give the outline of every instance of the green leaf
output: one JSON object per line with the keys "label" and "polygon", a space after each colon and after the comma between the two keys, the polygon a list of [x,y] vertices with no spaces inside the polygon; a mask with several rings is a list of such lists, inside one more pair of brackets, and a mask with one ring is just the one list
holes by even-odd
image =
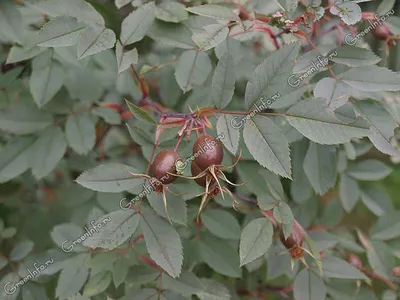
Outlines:
{"label": "green leaf", "polygon": [[212,233],[218,237],[226,239],[239,239],[241,229],[239,224],[237,220],[233,215],[226,211],[213,209],[214,210],[207,210],[202,213],[201,219],[205,227]]}
{"label": "green leaf", "polygon": [[381,216],[390,211],[394,208],[393,207],[391,200],[385,192],[384,194],[384,192],[371,187],[366,187],[368,188],[363,188],[361,191],[361,199],[365,206],[373,213],[377,216]]}
{"label": "green leaf", "polygon": [[50,233],[52,239],[58,247],[62,248],[66,252],[86,252],[88,249],[78,244],[73,246],[73,242],[84,235],[83,229],[79,226],[75,224],[71,223],[64,223],[56,226],[53,229]]}
{"label": "green leaf", "polygon": [[298,102],[287,111],[286,118],[290,124],[306,137],[316,143],[329,145],[349,142],[353,138],[366,136],[370,134],[369,125],[363,120],[349,117],[345,122],[338,119],[338,114],[327,111],[326,105],[323,99],[319,98],[315,98],[313,99],[308,99]]}
{"label": "green leaf", "polygon": [[333,55],[331,60],[337,63],[343,64],[347,65],[351,67],[358,67],[363,66],[374,65],[381,61],[381,58],[376,55],[369,49],[356,47],[348,45],[344,45],[331,51],[331,53],[337,53],[334,57]]}
{"label": "green leaf", "polygon": [[268,250],[272,243],[273,227],[271,223],[268,219],[264,218],[259,218],[251,221],[243,230],[240,240],[240,265],[242,266],[251,262],[265,254]]}
{"label": "green leaf", "polygon": [[358,180],[371,181],[381,180],[391,174],[393,170],[385,164],[377,160],[372,159],[368,159],[349,166],[348,171],[347,170],[348,175]]}
{"label": "green leaf", "polygon": [[225,53],[220,59],[215,70],[213,77],[212,83],[213,93],[212,92],[214,105],[219,109],[224,109],[231,101],[234,94],[236,77],[235,76],[235,71],[233,58],[229,53]]}
{"label": "green leaf", "polygon": [[33,137],[22,137],[14,140],[6,144],[0,151],[0,183],[6,182],[20,175],[29,169],[29,159],[31,152],[31,147],[35,140]]}
{"label": "green leaf", "polygon": [[121,121],[120,114],[116,111],[110,108],[104,107],[97,107],[93,109],[92,108],[91,112],[93,115],[98,116],[104,119],[105,122],[112,125],[117,125],[121,124]]}
{"label": "green leaf", "polygon": [[330,8],[330,12],[334,15],[339,15],[343,22],[348,25],[353,25],[360,21],[362,17],[362,13],[361,9],[359,5],[353,2],[343,2],[341,3],[337,3],[333,6]]}
{"label": "green leaf", "polygon": [[125,100],[126,103],[128,107],[135,117],[141,121],[147,124],[153,125],[157,125],[158,123],[145,111],[139,107],[133,104],[127,100]]}
{"label": "green leaf", "polygon": [[186,8],[183,4],[176,2],[164,2],[159,4],[158,4],[155,9],[155,15],[157,18],[166,22],[170,22],[177,23],[187,19],[188,17],[188,11],[187,13]]}
{"label": "green leaf", "polygon": [[0,1],[0,36],[7,41],[16,43],[23,44],[24,38],[23,26],[22,17],[20,12],[17,7],[13,2],[5,1]]}
{"label": "green leaf", "polygon": [[319,81],[315,87],[314,92],[314,96],[318,98],[325,98],[327,106],[331,109],[335,109],[345,104],[348,100],[350,96],[351,90],[350,86],[346,85],[342,81],[332,78],[324,78]]}
{"label": "green leaf", "polygon": [[200,31],[194,33],[192,37],[193,41],[198,45],[200,51],[205,51],[209,50],[213,48],[224,41],[228,36],[229,30],[225,24],[211,24],[203,27],[204,30]]}
{"label": "green leaf", "polygon": [[140,226],[143,233],[147,248],[151,258],[171,276],[175,278],[180,276],[183,260],[182,247],[182,243],[179,235],[170,223],[151,213],[141,216]]}
{"label": "green leaf", "polygon": [[388,240],[396,238],[400,236],[400,211],[396,210],[394,211],[390,211],[382,215],[374,225],[371,229],[371,238],[377,240]]}
{"label": "green leaf", "polygon": [[60,128],[52,126],[54,127],[49,127],[41,133],[39,137],[35,143],[32,147],[33,154],[30,160],[30,164],[32,169],[32,172],[36,179],[40,179],[48,175],[57,165],[64,155],[67,149],[67,143],[64,134]]}
{"label": "green leaf", "polygon": [[284,46],[279,50],[274,52],[268,56],[266,60],[256,68],[246,86],[245,99],[247,109],[252,109],[255,103],[263,99],[268,99],[275,95],[284,91],[287,86],[287,81],[293,70],[294,61],[299,51],[299,43],[292,43]]}
{"label": "green leaf", "polygon": [[84,155],[89,153],[93,148],[95,144],[96,136],[95,125],[91,118],[89,114],[85,113],[81,113],[75,114],[69,116],[67,120],[65,129],[66,131],[66,137],[71,148],[80,155]]}
{"label": "green leaf", "polygon": [[20,135],[32,133],[43,130],[54,122],[51,114],[42,111],[37,108],[34,104],[30,105],[21,103],[10,106],[6,109],[0,110],[0,129],[10,133]]}
{"label": "green leaf", "polygon": [[377,9],[377,13],[380,17],[381,16],[389,12],[394,6],[396,1],[394,0],[382,0],[380,4]]}
{"label": "green leaf", "polygon": [[90,254],[80,254],[69,260],[67,264],[66,262],[61,272],[58,281],[56,291],[56,297],[59,297],[63,299],[70,297],[79,292],[88,278],[89,272],[88,263],[90,258]]}
{"label": "green leaf", "polygon": [[100,25],[104,27],[105,23],[103,18],[100,13],[97,12],[92,5],[85,1],[81,0],[68,0],[68,2],[61,0],[48,0],[32,3],[34,4],[27,4],[36,8],[45,14],[51,17],[64,16],[68,16],[76,18],[80,21],[90,25],[94,23]]}
{"label": "green leaf", "polygon": [[326,287],[324,282],[321,278],[317,276],[313,270],[303,269],[296,277],[294,284],[293,294],[295,300],[321,300],[326,298]]}
{"label": "green leaf", "polygon": [[226,7],[219,5],[208,4],[206,5],[195,6],[187,8],[188,11],[194,14],[207,17],[225,21],[238,21],[240,20],[238,15],[232,10]]}
{"label": "green leaf", "polygon": [[[82,244],[93,249],[97,248],[101,248],[111,250],[117,247],[123,243],[133,235],[137,228],[140,220],[140,215],[133,210],[119,210],[110,213],[102,217],[95,222],[100,229],[94,233],[87,239]],[[104,227],[100,227],[101,224]]]}
{"label": "green leaf", "polygon": [[400,156],[400,151],[393,146],[390,139],[394,136],[394,131],[398,126],[396,121],[391,114],[378,103],[369,101],[361,101],[356,103],[356,107],[359,112],[371,125],[371,134],[368,136],[370,140],[375,146],[377,149],[386,154],[396,156]]}
{"label": "green leaf", "polygon": [[279,202],[279,203],[275,208],[274,207],[273,214],[275,218],[280,224],[289,225],[293,223],[294,219],[293,213],[292,212],[289,206],[284,202]]}
{"label": "green leaf", "polygon": [[204,83],[212,69],[211,61],[207,53],[194,50],[189,50],[182,53],[175,71],[175,77],[181,89],[185,92],[187,92],[193,88],[193,85],[200,85]]}
{"label": "green leaf", "polygon": [[118,73],[121,73],[126,70],[130,68],[131,64],[136,64],[138,61],[138,53],[135,47],[134,49],[133,49],[129,51],[125,52],[122,46],[119,41],[117,41],[116,48],[116,55],[118,66]]}
{"label": "green leaf", "polygon": [[28,43],[22,47],[18,46],[13,46],[10,50],[7,59],[6,63],[9,64],[24,61],[32,58],[48,50],[47,48],[41,47],[37,47],[36,44],[32,44],[34,43],[29,44]]}
{"label": "green leaf", "polygon": [[44,25],[38,33],[37,41],[37,45],[41,47],[63,47],[76,45],[78,42],[78,38],[82,31],[87,25],[79,21],[75,18],[67,16],[60,16],[52,19]]}
{"label": "green leaf", "polygon": [[202,283],[200,279],[193,273],[186,271],[182,271],[181,276],[180,274],[179,278],[174,279],[167,275],[168,274],[163,274],[162,282],[164,287],[169,290],[179,293],[185,296],[189,296],[201,292],[202,287]]}
{"label": "green leaf", "polygon": [[127,263],[125,259],[121,258],[114,263],[113,270],[112,275],[113,273],[113,280],[115,288],[118,288],[125,280],[128,274],[129,268],[130,267]]}
{"label": "green leaf", "polygon": [[113,163],[109,163],[100,165],[92,169],[86,171],[79,176],[76,180],[76,182],[85,187],[92,190],[111,193],[116,193],[129,190],[134,188],[142,184],[143,180],[139,177],[134,176],[130,173],[138,174],[138,172],[135,168],[125,165]]}
{"label": "green leaf", "polygon": [[130,14],[124,19],[122,23],[120,40],[123,46],[125,46],[136,42],[142,40],[152,25],[155,17],[154,14],[155,6],[153,1],[142,6]]}
{"label": "green leaf", "polygon": [[15,261],[19,261],[23,259],[32,251],[34,247],[34,243],[30,240],[24,240],[15,245],[10,254],[9,255],[10,260]]}
{"label": "green leaf", "polygon": [[296,203],[303,203],[309,199],[313,193],[313,189],[307,177],[308,176],[304,176],[304,172],[303,165],[308,148],[308,141],[304,140],[294,144],[291,149],[292,156],[293,176],[293,180],[290,187],[290,192],[293,199]]}
{"label": "green leaf", "polygon": [[221,141],[226,148],[234,155],[236,154],[239,147],[240,133],[240,131],[231,125],[233,121],[234,116],[232,115],[228,115],[224,114],[220,116],[219,116],[216,127],[217,128],[217,132],[219,136],[225,137],[221,139]]}
{"label": "green leaf", "polygon": [[364,274],[350,264],[343,260],[337,257],[329,256],[331,257],[326,257],[322,259],[322,263],[323,273],[325,277],[331,278],[354,279],[360,279],[365,280],[368,278]]}
{"label": "green leaf", "polygon": [[90,278],[86,284],[83,290],[83,295],[88,296],[92,296],[97,295],[105,291],[111,282],[112,278],[111,277],[111,273],[109,272],[102,272]]}
{"label": "green leaf", "polygon": [[365,66],[363,67],[353,68],[337,76],[344,82],[358,90],[370,92],[389,91],[400,91],[400,76],[394,72],[388,69],[383,67],[373,66]]}
{"label": "green leaf", "polygon": [[24,285],[22,289],[22,299],[25,300],[48,300],[48,298],[46,294],[46,290],[44,285],[40,285],[29,282],[25,284]]}
{"label": "green leaf", "polygon": [[38,107],[42,107],[54,97],[56,93],[60,90],[64,82],[65,74],[64,68],[62,66],[58,61],[53,60],[53,51],[48,51],[34,58],[32,62],[32,72],[29,83],[30,90],[35,101]]}
{"label": "green leaf", "polygon": [[[172,194],[167,194],[167,208],[169,216],[172,221],[186,226],[187,222],[187,210],[186,203],[182,197],[176,196]],[[162,197],[163,196],[159,194],[154,192],[147,195],[147,198],[150,204],[157,213],[166,219],[167,217]]]}
{"label": "green leaf", "polygon": [[392,251],[387,244],[381,241],[369,241],[368,246],[366,250],[367,254],[367,258],[371,268],[375,273],[382,276],[386,278],[391,278],[392,270],[394,266],[394,260],[393,256]]}
{"label": "green leaf", "polygon": [[213,236],[206,235],[208,236],[201,237],[199,243],[199,252],[201,257],[206,264],[212,269],[220,274],[236,278],[241,278],[241,270],[239,267],[239,256],[237,250],[232,247],[227,240],[220,239]]}
{"label": "green leaf", "polygon": [[345,174],[342,174],[339,184],[339,194],[342,205],[344,209],[347,213],[351,212],[355,206],[360,196],[360,191],[357,182]]}
{"label": "green leaf", "polygon": [[114,32],[110,29],[105,28],[97,25],[93,25],[86,28],[79,37],[77,49],[78,60],[82,59],[88,56],[96,54],[103,51],[114,47],[116,41],[116,37]]}
{"label": "green leaf", "polygon": [[13,288],[20,280],[20,276],[19,278],[18,274],[12,273],[10,273],[6,275],[0,280],[0,286],[4,287],[0,290],[0,299],[5,300],[16,300],[18,297],[20,290],[21,289],[17,288],[14,291]]}
{"label": "green leaf", "polygon": [[319,145],[314,143],[310,143],[303,165],[303,169],[313,188],[319,195],[323,195],[331,188],[335,185],[337,173],[336,168],[331,167],[335,165],[336,160],[334,150],[332,147]]}
{"label": "green leaf", "polygon": [[117,8],[120,9],[125,6],[131,3],[134,0],[116,0],[114,1]]}
{"label": "green leaf", "polygon": [[291,178],[290,149],[285,136],[273,121],[266,117],[256,115],[250,120],[246,122],[244,126],[243,136],[247,147],[254,158],[264,167],[283,177]]}
{"label": "green leaf", "polygon": [[186,49],[195,49],[197,45],[193,42],[192,38],[192,33],[189,28],[188,28],[182,24],[164,23],[166,22],[158,21],[156,20],[153,25],[148,34],[153,40],[159,43],[177,48]]}
{"label": "green leaf", "polygon": [[265,181],[265,183],[271,196],[278,201],[286,201],[286,196],[281,183],[279,176],[278,176],[270,171],[265,169],[260,169],[257,174],[261,174],[262,177]]}
{"label": "green leaf", "polygon": [[202,300],[227,300],[231,299],[231,296],[228,289],[222,284],[218,281],[206,278],[201,278],[202,287],[202,291],[196,294],[199,299]]}
{"label": "green leaf", "polygon": [[229,53],[232,57],[234,61],[234,64],[237,65],[242,59],[244,55],[242,51],[242,47],[240,42],[237,40],[229,37],[226,39],[221,43],[217,45],[215,49],[215,53],[218,59],[221,59],[222,57],[225,53]]}

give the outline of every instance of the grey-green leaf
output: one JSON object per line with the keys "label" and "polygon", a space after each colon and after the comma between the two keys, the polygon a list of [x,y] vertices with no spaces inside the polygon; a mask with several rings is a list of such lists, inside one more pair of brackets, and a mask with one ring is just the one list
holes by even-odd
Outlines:
{"label": "grey-green leaf", "polygon": [[310,182],[313,188],[318,194],[323,195],[331,188],[335,185],[337,172],[335,168],[332,167],[336,161],[333,147],[319,145],[314,143],[310,143],[306,156],[304,160],[303,167],[304,171]]}
{"label": "grey-green leaf", "polygon": [[313,270],[309,269],[303,269],[296,277],[294,284],[293,294],[295,300],[321,300],[326,298],[326,287],[324,282]]}
{"label": "grey-green leaf", "polygon": [[125,46],[141,40],[143,39],[147,32],[151,27],[155,17],[154,14],[155,6],[153,1],[142,6],[127,16],[122,23],[121,33],[120,40],[123,46]]}
{"label": "grey-green leaf", "polygon": [[368,92],[391,91],[400,91],[400,76],[394,72],[388,69],[383,67],[373,66],[362,66],[364,67],[352,68],[338,76],[345,83],[359,90]]}
{"label": "grey-green leaf", "polygon": [[91,118],[89,114],[85,113],[80,113],[69,116],[66,125],[66,136],[69,144],[78,154],[83,155],[88,154],[93,148],[95,144],[96,136],[95,125]]}
{"label": "grey-green leaf", "polygon": [[125,52],[120,42],[118,41],[117,40],[116,49],[116,55],[118,66],[118,73],[121,73],[126,70],[132,65],[130,64],[136,64],[138,61],[138,53],[135,47],[134,49],[133,49],[129,51]]}
{"label": "grey-green leaf", "polygon": [[338,54],[332,57],[332,61],[338,63],[347,65],[351,67],[357,67],[371,65],[375,65],[382,59],[376,55],[369,49],[361,48],[348,45],[344,45],[331,51]]}
{"label": "grey-green leaf", "polygon": [[284,46],[279,50],[269,55],[265,61],[256,68],[246,86],[245,99],[247,109],[252,109],[255,103],[262,98],[270,98],[274,95],[283,91],[288,85],[287,81],[292,72],[295,59],[299,51],[299,43],[292,43]]}
{"label": "grey-green leaf", "polygon": [[289,123],[298,130],[298,131],[309,139],[317,143],[330,145],[335,144],[339,144],[349,142],[352,138],[370,135],[369,124],[361,119],[350,119],[346,122],[339,120],[334,113],[327,110],[324,99],[320,98],[316,98],[314,99],[308,99],[300,101],[290,108],[287,112],[286,117]]}
{"label": "grey-green leaf", "polygon": [[284,135],[279,128],[273,121],[266,117],[256,115],[252,119],[247,121],[244,126],[244,130],[243,134],[246,145],[253,157],[264,167],[283,177],[291,178],[291,166],[289,145]]}
{"label": "grey-green leaf", "polygon": [[60,127],[53,126],[48,128],[41,133],[38,139],[33,146],[33,154],[30,159],[30,163],[32,170],[33,175],[38,179],[42,178],[48,175],[57,165],[64,155],[67,149],[67,142],[65,136]]}
{"label": "grey-green leaf", "polygon": [[206,264],[215,271],[223,275],[237,278],[241,278],[241,273],[238,251],[229,244],[227,240],[223,240],[213,236],[208,235],[201,238],[199,242],[199,251],[201,257]]}
{"label": "grey-green leaf", "polygon": [[73,17],[84,23],[89,24],[96,24],[100,25],[104,27],[105,23],[102,15],[98,12],[94,8],[91,4],[85,1],[81,0],[68,0],[68,2],[61,0],[48,0],[32,3],[34,4],[27,4],[34,7],[50,17],[65,16],[63,15]]}
{"label": "grey-green leaf", "polygon": [[67,298],[75,294],[80,291],[87,279],[89,274],[89,270],[88,263],[91,255],[85,254],[79,254],[65,263],[65,266],[62,270],[58,280],[56,291],[56,297],[59,297],[63,299]]}
{"label": "grey-green leaf", "polygon": [[239,146],[240,134],[240,133],[239,129],[235,128],[234,128],[231,123],[235,121],[232,119],[236,117],[232,115],[222,114],[218,119],[216,127],[217,128],[217,132],[219,136],[223,136],[223,138],[221,138],[221,141],[226,148],[234,155],[236,154]]}
{"label": "grey-green leaf", "polygon": [[331,278],[354,279],[360,279],[365,280],[368,278],[363,273],[344,260],[337,257],[329,256],[331,257],[326,257],[322,259],[322,263],[323,273],[325,277]]}
{"label": "grey-green leaf", "polygon": [[20,175],[26,171],[29,167],[29,159],[31,152],[31,147],[36,139],[32,137],[22,137],[12,141],[8,143],[1,149],[0,154],[0,183],[6,182]]}
{"label": "grey-green leaf", "polygon": [[116,193],[132,189],[140,185],[144,181],[139,177],[135,176],[131,173],[137,174],[138,172],[135,168],[125,165],[113,163],[106,164],[100,165],[92,169],[86,171],[79,176],[76,180],[76,182],[83,186],[92,190],[103,192]]}
{"label": "grey-green leaf", "polygon": [[212,69],[211,61],[207,53],[194,50],[189,50],[182,53],[175,71],[175,77],[181,89],[186,92],[192,89],[194,85],[200,85],[204,83]]}
{"label": "grey-green leaf", "polygon": [[238,21],[240,20],[238,15],[232,10],[226,7],[220,5],[206,4],[208,5],[203,5],[186,8],[190,12],[198,15],[225,21]]}
{"label": "grey-green leaf", "polygon": [[270,221],[266,218],[259,218],[251,221],[243,230],[240,240],[240,262],[241,266],[249,263],[260,257],[265,254],[268,250],[272,243],[273,227]]}
{"label": "grey-green leaf", "polygon": [[67,16],[59,16],[52,19],[44,25],[38,33],[37,42],[38,46],[43,47],[63,47],[75,45],[78,43],[78,37],[82,31],[87,25],[79,21],[75,18]]}
{"label": "grey-green leaf", "polygon": [[213,48],[224,41],[228,36],[229,30],[225,24],[211,24],[203,27],[204,30],[202,31],[195,32],[192,37],[193,41],[198,45],[200,51],[207,51]]}
{"label": "grey-green leaf", "polygon": [[114,32],[110,29],[106,28],[96,25],[93,25],[86,28],[82,33],[79,38],[77,48],[77,54],[79,60],[91,55],[93,55],[103,51],[114,47],[116,41],[116,37]]}
{"label": "grey-green leaf", "polygon": [[17,4],[9,1],[0,1],[0,35],[7,41],[23,44],[24,40],[23,23],[21,14],[17,7]]}
{"label": "grey-green leaf", "polygon": [[53,59],[53,51],[48,51],[34,58],[32,62],[32,72],[29,83],[31,93],[38,107],[41,107],[51,100],[54,96],[60,89],[64,83],[65,73],[63,66],[57,61]]}
{"label": "grey-green leaf", "polygon": [[83,245],[90,247],[93,249],[97,248],[101,248],[111,250],[117,247],[123,243],[133,235],[137,228],[140,220],[140,215],[133,210],[119,210],[110,213],[102,217],[95,222],[95,224],[100,224],[98,231],[92,234],[89,238],[84,241]]}
{"label": "grey-green leaf", "polygon": [[33,250],[34,244],[31,240],[24,240],[15,245],[10,254],[9,255],[10,260],[15,261],[19,261],[26,257],[29,253]]}
{"label": "grey-green leaf", "polygon": [[4,109],[0,110],[0,129],[13,134],[22,135],[44,130],[47,127],[53,123],[53,119],[52,115],[46,112],[39,110],[36,105],[32,104],[30,105],[21,103],[21,104],[12,105]]}
{"label": "grey-green leaf", "polygon": [[110,284],[112,279],[111,277],[111,273],[109,272],[102,272],[90,278],[89,279],[85,286],[83,290],[83,295],[88,296],[92,296],[97,295],[105,291]]}
{"label": "grey-green leaf", "polygon": [[187,13],[186,8],[183,4],[176,2],[163,2],[159,4],[158,4],[155,9],[155,16],[159,19],[166,22],[178,23],[188,18],[188,11]]}
{"label": "grey-green leaf", "polygon": [[151,258],[173,278],[179,277],[181,271],[183,260],[182,247],[182,243],[179,235],[172,225],[163,219],[150,212],[142,216],[140,223],[140,227],[143,233],[147,248]]}
{"label": "grey-green leaf", "polygon": [[377,160],[372,159],[368,159],[363,161],[353,164],[348,168],[348,172],[349,176],[359,180],[372,181],[380,180],[386,177],[394,171],[388,166],[382,162]]}
{"label": "grey-green leaf", "polygon": [[201,218],[202,222],[207,229],[215,235],[221,238],[228,239],[239,239],[241,229],[239,224],[237,220],[233,215],[226,211],[213,209],[214,210],[207,210],[202,213]]}
{"label": "grey-green leaf", "polygon": [[360,196],[360,191],[357,182],[353,179],[349,177],[345,174],[342,174],[339,184],[339,194],[342,205],[344,209],[347,213],[351,212],[355,206]]}
{"label": "grey-green leaf", "polygon": [[232,99],[235,89],[235,82],[236,80],[234,62],[232,57],[229,53],[225,53],[220,59],[215,70],[212,82],[212,89],[213,101],[215,105],[218,109],[223,109],[229,104]]}

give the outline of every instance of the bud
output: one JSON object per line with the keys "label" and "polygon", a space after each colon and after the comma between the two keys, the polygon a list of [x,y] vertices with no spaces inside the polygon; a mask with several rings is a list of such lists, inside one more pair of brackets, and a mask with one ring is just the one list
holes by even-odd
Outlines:
{"label": "bud", "polygon": [[363,268],[363,264],[361,260],[357,255],[351,253],[346,256],[346,261],[353,266],[358,269],[362,269]]}

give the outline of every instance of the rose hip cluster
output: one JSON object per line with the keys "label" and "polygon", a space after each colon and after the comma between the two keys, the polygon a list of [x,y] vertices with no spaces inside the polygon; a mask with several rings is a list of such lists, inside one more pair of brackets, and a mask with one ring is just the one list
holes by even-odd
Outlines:
{"label": "rose hip cluster", "polygon": [[229,166],[223,166],[222,163],[224,155],[223,147],[220,141],[215,137],[208,135],[201,135],[195,142],[193,148],[193,154],[191,162],[191,170],[192,176],[188,177],[180,174],[180,165],[184,165],[182,158],[176,151],[170,150],[162,150],[155,158],[151,166],[152,184],[154,190],[159,193],[162,193],[167,216],[168,216],[167,205],[165,194],[165,190],[171,192],[166,185],[174,182],[179,177],[195,180],[197,184],[205,188],[205,192],[196,196],[203,196],[199,210],[199,216],[208,199],[216,197],[219,193],[224,199],[224,192],[226,192],[233,198],[232,194],[226,187],[222,187],[219,178],[232,185],[236,185],[228,180],[220,168],[233,168],[236,164]]}

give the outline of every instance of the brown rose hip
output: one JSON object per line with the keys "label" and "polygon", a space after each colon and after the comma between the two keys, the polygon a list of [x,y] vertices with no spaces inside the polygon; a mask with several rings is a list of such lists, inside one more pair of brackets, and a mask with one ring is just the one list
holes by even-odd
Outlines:
{"label": "brown rose hip", "polygon": [[223,148],[219,140],[212,136],[208,135],[204,135],[199,137],[194,144],[193,149],[193,155],[196,157],[194,161],[201,170],[205,170],[207,168],[211,165],[221,165],[223,158]]}
{"label": "brown rose hip", "polygon": [[165,184],[169,184],[175,181],[178,178],[168,173],[176,174],[176,169],[175,164],[178,159],[182,159],[178,153],[171,150],[163,150],[156,156],[152,164],[151,169],[152,176],[158,179],[161,183]]}

